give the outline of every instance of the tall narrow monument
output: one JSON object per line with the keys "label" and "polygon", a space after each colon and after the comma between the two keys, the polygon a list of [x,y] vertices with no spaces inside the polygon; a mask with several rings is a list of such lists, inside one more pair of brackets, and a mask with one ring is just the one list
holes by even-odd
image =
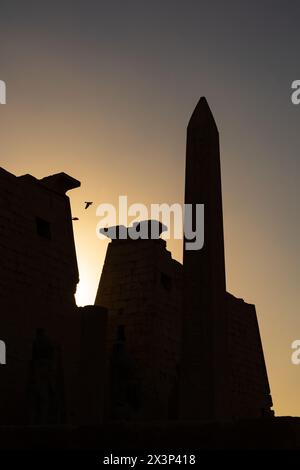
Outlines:
{"label": "tall narrow monument", "polygon": [[193,219],[195,216],[196,204],[204,204],[204,247],[197,251],[184,250],[184,280],[182,328],[182,347],[180,405],[180,415],[182,419],[209,420],[220,420],[232,417],[256,417],[270,413],[272,404],[257,320],[254,306],[246,303],[226,293],[222,204],[220,159],[218,130],[206,99],[202,97],[195,108],[188,125],[187,132],[185,190],[185,203],[193,205]]}
{"label": "tall narrow monument", "polygon": [[202,249],[195,251],[184,250],[184,294],[182,391],[181,412],[182,418],[193,419],[211,419],[226,416],[228,412],[228,405],[226,397],[226,378],[228,374],[228,355],[227,334],[228,324],[224,307],[226,287],[225,276],[221,182],[218,130],[207,102],[205,98],[201,98],[192,115],[187,130],[185,197],[185,204],[193,204],[193,220],[195,220],[195,212],[196,204],[204,204],[204,245]]}

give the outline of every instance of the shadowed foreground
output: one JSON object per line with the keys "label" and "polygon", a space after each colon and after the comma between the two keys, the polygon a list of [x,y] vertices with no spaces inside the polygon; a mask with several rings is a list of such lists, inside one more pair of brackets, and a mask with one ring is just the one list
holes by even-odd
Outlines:
{"label": "shadowed foreground", "polygon": [[141,424],[125,422],[106,423],[105,426],[89,427],[61,426],[38,426],[4,426],[0,427],[0,434],[1,450],[31,450],[93,450],[109,452],[118,451],[131,451],[138,450],[147,452],[154,449],[163,451],[198,450],[239,450],[243,449],[248,450],[281,450],[285,449],[300,450],[300,418],[286,417],[241,421],[234,423],[213,423],[183,422],[153,423]]}

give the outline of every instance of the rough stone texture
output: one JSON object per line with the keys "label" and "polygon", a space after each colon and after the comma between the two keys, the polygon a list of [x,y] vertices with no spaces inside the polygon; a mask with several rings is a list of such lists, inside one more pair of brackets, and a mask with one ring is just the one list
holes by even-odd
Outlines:
{"label": "rough stone texture", "polygon": [[[42,424],[64,422],[85,423],[87,418],[92,423],[99,422],[100,416],[98,409],[91,421],[90,411],[85,417],[81,406],[85,391],[81,385],[81,371],[90,359],[86,351],[94,351],[93,366],[101,373],[104,356],[99,346],[105,333],[105,309],[94,307],[80,309],[76,307],[74,296],[78,279],[78,274],[69,200],[64,191],[80,186],[78,181],[63,173],[38,180],[30,175],[17,177],[0,168],[0,325],[1,339],[5,341],[7,348],[7,364],[1,367],[0,422],[7,424],[25,424],[33,421]],[[43,330],[49,346],[41,345],[38,357],[33,358],[33,346],[38,330]],[[99,326],[96,339],[93,331],[91,338],[87,338],[87,318]],[[98,381],[90,370],[88,380]],[[59,411],[49,411],[53,406],[59,407]],[[46,346],[48,353],[43,352]]]}
{"label": "rough stone texture", "polygon": [[177,410],[176,401],[180,345],[180,327],[182,296],[182,266],[170,257],[164,240],[112,240],[109,245],[95,303],[108,308],[108,325],[107,346],[111,376],[108,395],[110,417],[145,420],[176,418]]}

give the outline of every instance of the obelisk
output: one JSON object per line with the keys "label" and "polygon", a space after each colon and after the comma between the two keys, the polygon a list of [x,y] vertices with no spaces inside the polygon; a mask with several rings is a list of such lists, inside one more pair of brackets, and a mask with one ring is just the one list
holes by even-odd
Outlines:
{"label": "obelisk", "polygon": [[185,204],[192,204],[194,216],[196,204],[204,204],[204,246],[199,251],[187,250],[184,243],[184,294],[180,404],[179,411],[181,419],[222,419],[228,417],[228,328],[225,307],[225,294],[226,290],[225,273],[222,202],[219,139],[218,129],[206,100],[203,96],[199,101],[190,119],[187,130],[185,188]]}

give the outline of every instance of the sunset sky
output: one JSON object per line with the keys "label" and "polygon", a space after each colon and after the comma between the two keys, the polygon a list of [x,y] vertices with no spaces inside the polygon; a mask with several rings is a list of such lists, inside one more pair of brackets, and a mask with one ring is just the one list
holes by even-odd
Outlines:
{"label": "sunset sky", "polygon": [[[275,410],[278,415],[300,415],[300,367],[291,364],[291,342],[300,337],[299,280],[299,227],[300,107],[291,103],[291,82],[300,78],[300,2],[271,0],[243,1],[142,0],[32,1],[0,0],[0,79],[7,83],[7,106],[0,105],[1,166],[17,175],[29,173],[39,178],[63,171],[80,180],[83,186],[69,193],[73,215],[79,218],[74,227],[80,277],[77,298],[78,305],[93,304],[108,243],[96,238],[96,206],[104,201],[117,205],[118,195],[128,195],[128,203],[183,203],[186,128],[188,120],[200,96],[205,95],[214,114],[220,133],[227,281],[228,291],[256,305]],[[168,247],[175,258],[181,260],[182,242],[169,240]],[[95,202],[88,210],[83,210],[86,199]]]}

